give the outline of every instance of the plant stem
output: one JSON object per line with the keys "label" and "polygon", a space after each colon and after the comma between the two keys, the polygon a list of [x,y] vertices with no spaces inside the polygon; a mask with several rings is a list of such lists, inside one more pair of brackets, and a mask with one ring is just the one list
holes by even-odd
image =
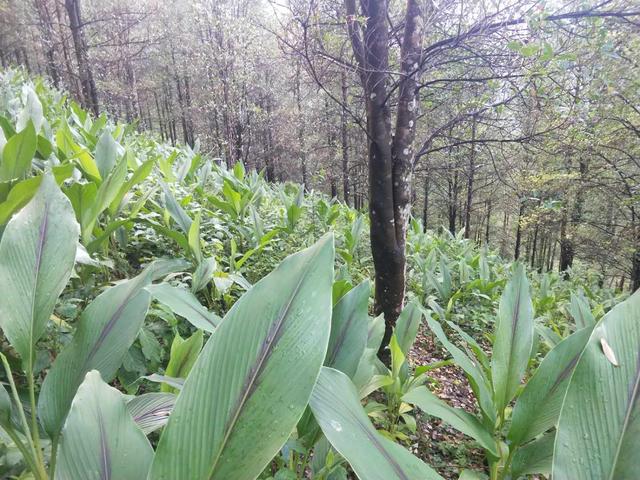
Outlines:
{"label": "plant stem", "polygon": [[18,394],[12,374],[12,372],[5,355],[0,353],[0,357],[2,360],[3,365],[8,378],[14,400],[18,409],[19,414],[22,425],[25,431],[25,436],[34,456],[36,453],[35,448],[32,441],[30,429],[24,411],[22,407],[22,403]]}
{"label": "plant stem", "polygon": [[[32,432],[27,421],[15,383],[10,366],[4,354],[0,353],[0,358],[2,361],[11,389],[15,404],[18,409],[19,415],[25,431],[25,437],[32,452],[33,453],[24,459],[29,463],[35,477],[39,480],[45,480],[48,478],[44,467],[44,461],[42,457],[42,453],[39,447],[39,443],[37,425],[37,418],[35,424],[36,432]],[[33,378],[32,374],[28,374],[30,381],[30,390],[33,382]],[[35,415],[35,402],[32,402],[32,415]],[[35,443],[33,439],[37,439]],[[31,370],[31,365],[28,369]]]}
{"label": "plant stem", "polygon": [[37,470],[36,463],[31,453],[28,448],[20,439],[18,435],[13,428],[9,425],[3,425],[4,430],[5,430],[18,449],[21,453],[25,461],[32,472],[36,472]]}
{"label": "plant stem", "polygon": [[30,359],[28,365],[27,375],[31,413],[31,432],[34,446],[36,450],[37,459],[42,468],[44,464],[44,459],[42,454],[42,450],[40,446],[39,431],[37,416],[37,404],[35,398],[35,385],[33,371],[33,363]]}
{"label": "plant stem", "polygon": [[33,372],[33,362],[30,358],[28,365],[27,375],[31,413],[31,417],[32,427],[31,432],[33,440],[33,444],[36,452],[36,457],[37,465],[41,478],[46,479],[47,476],[42,449],[40,445],[40,439],[37,415],[37,405],[35,397],[35,384]]}
{"label": "plant stem", "polygon": [[52,439],[51,452],[50,460],[49,465],[49,478],[52,479],[54,478],[56,464],[58,444],[59,444],[58,439],[58,435]]}

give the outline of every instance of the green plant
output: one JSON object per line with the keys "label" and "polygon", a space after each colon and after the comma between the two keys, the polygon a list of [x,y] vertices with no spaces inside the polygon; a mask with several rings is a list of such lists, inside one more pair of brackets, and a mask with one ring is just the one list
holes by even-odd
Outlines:
{"label": "green plant", "polygon": [[[290,258],[237,303],[198,357],[194,370],[182,390],[154,457],[148,442],[125,411],[124,396],[102,383],[113,378],[124,355],[137,336],[150,302],[151,292],[171,305],[179,297],[166,284],[152,285],[153,281],[183,266],[182,262],[162,262],[154,264],[138,277],[106,290],[87,308],[71,343],[64,348],[46,378],[36,405],[32,361],[37,342],[58,296],[68,279],[75,257],[74,222],[70,204],[48,174],[33,201],[10,221],[0,244],[0,280],[13,303],[3,303],[2,327],[21,357],[29,381],[31,422],[23,414],[16,387],[12,382],[13,403],[2,394],[3,428],[11,433],[36,478],[85,478],[99,478],[100,468],[107,468],[124,478],[141,478],[140,472],[148,470],[153,456],[152,477],[162,478],[177,469],[189,477],[217,468],[224,479],[228,454],[243,464],[248,479],[257,474],[284,442],[307,403],[315,377],[324,357],[329,334],[333,256],[332,237],[326,237],[312,250]],[[191,435],[210,435],[220,448],[206,458],[203,444],[201,463],[196,464],[183,456],[188,452],[171,446],[171,442],[182,442]],[[261,427],[267,440],[251,457],[238,449],[244,440],[231,435],[232,431],[242,435],[252,434]],[[47,474],[38,417],[52,444]],[[221,401],[210,403],[208,410],[199,403],[217,388]],[[11,409],[19,414],[24,441],[10,421]],[[210,365],[224,365],[230,355],[237,355],[238,362],[224,372]],[[216,416],[220,421],[203,423],[199,416],[192,415],[194,401],[201,415]],[[135,448],[140,455],[123,464],[128,448]],[[293,390],[278,380],[283,373],[297,386]],[[267,293],[277,283],[280,293],[276,302]],[[33,298],[33,311],[22,307],[24,298]],[[273,436],[273,418],[283,424]],[[110,454],[105,457],[104,442],[107,438]],[[284,404],[277,395],[278,390],[288,399]],[[13,377],[5,359],[8,378]],[[236,396],[228,396],[230,389],[235,389]],[[14,278],[26,279],[12,285]],[[289,362],[296,355],[300,361]]]}
{"label": "green plant", "polygon": [[425,384],[428,379],[428,372],[447,364],[447,361],[429,365],[421,366],[412,371],[408,363],[409,351],[415,340],[423,315],[421,305],[414,299],[404,308],[399,317],[390,342],[391,369],[387,369],[382,363],[377,363],[378,374],[374,376],[365,390],[366,394],[375,389],[380,388],[384,398],[384,404],[373,400],[368,401],[365,408],[370,417],[374,418],[382,427],[381,432],[390,439],[396,441],[409,441],[409,434],[416,433],[416,421],[411,412],[413,407],[402,399],[408,393]]}
{"label": "green plant", "polygon": [[[527,371],[534,342],[534,329],[533,312],[528,283],[522,265],[516,265],[513,275],[506,287],[501,300],[493,340],[492,354],[490,358],[475,341],[458,327],[449,322],[448,326],[461,335],[466,348],[466,352],[449,341],[440,323],[429,317],[427,321],[431,329],[456,362],[465,372],[480,407],[480,418],[442,402],[425,388],[409,393],[403,400],[418,406],[427,413],[440,418],[462,432],[472,437],[485,449],[492,479],[515,478],[526,473],[548,473],[550,466],[550,455],[543,461],[531,453],[547,449],[553,444],[554,432],[546,433],[556,423],[572,370],[588,337],[589,329],[583,329],[561,342],[548,354],[523,389],[521,383]],[[510,404],[514,398],[518,399],[512,411]]]}

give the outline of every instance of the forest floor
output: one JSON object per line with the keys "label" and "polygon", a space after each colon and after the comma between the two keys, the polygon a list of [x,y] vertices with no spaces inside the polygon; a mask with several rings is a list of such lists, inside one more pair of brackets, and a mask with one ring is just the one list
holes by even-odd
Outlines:
{"label": "forest floor", "polygon": [[[476,471],[487,471],[482,449],[471,439],[445,424],[441,420],[418,412],[416,416],[418,430],[416,436],[410,447],[411,451],[426,462],[446,479],[457,479],[464,468]],[[454,365],[448,365],[428,373],[432,380],[429,388],[443,400],[453,406],[462,408],[469,412],[478,412],[478,405],[462,369]],[[409,359],[413,366],[425,365],[450,358],[442,348],[434,342],[433,336],[428,333],[428,329],[423,326],[420,330],[409,355]]]}

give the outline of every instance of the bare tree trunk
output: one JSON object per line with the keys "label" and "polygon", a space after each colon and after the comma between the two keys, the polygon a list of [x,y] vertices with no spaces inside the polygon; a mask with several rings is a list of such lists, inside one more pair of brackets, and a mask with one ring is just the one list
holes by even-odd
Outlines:
{"label": "bare tree trunk", "polygon": [[299,159],[301,164],[302,182],[302,186],[304,190],[307,190],[308,184],[307,172],[305,139],[304,116],[302,109],[301,88],[300,90],[301,76],[301,68],[299,60],[296,65],[296,69],[294,87],[294,94],[296,99],[297,113],[297,130],[299,154]]}
{"label": "bare tree trunk", "polygon": [[35,0],[35,4],[38,15],[40,31],[41,31],[42,42],[44,46],[45,54],[47,65],[47,72],[56,88],[59,88],[60,77],[56,63],[55,58],[54,31],[48,6],[45,0]]}
{"label": "bare tree trunk", "polygon": [[476,128],[477,120],[475,114],[472,119],[471,140],[472,140],[469,158],[467,190],[467,194],[465,214],[465,224],[464,235],[466,239],[470,238],[471,213],[473,200],[473,191],[475,168],[475,154],[476,150],[475,148]]}
{"label": "bare tree trunk", "polygon": [[567,270],[572,266],[574,256],[573,241],[567,236],[568,222],[566,211],[562,217],[560,229],[560,247],[559,270],[565,278],[568,276]]}
{"label": "bare tree trunk", "polygon": [[487,202],[486,224],[485,235],[485,244],[489,246],[490,236],[490,225],[492,209],[492,202],[490,198]]}
{"label": "bare tree trunk", "polygon": [[[401,56],[401,74],[398,92],[395,134],[392,135],[391,121],[392,117],[388,100],[387,84],[389,72],[389,34],[387,26],[388,5],[386,1],[364,0],[360,2],[362,10],[359,16],[356,11],[355,0],[345,0],[349,33],[366,97],[369,170],[369,208],[371,243],[375,272],[375,312],[385,314],[385,332],[379,355],[385,361],[389,361],[387,346],[397,319],[404,305],[406,260],[405,253],[406,234],[410,212],[412,167],[414,158],[413,145],[415,130],[416,91],[417,87],[415,65],[419,62],[422,33],[422,22],[420,6],[417,0],[407,0]],[[365,31],[362,35],[359,18],[366,18]]]}
{"label": "bare tree trunk", "polygon": [[165,135],[165,121],[164,121],[162,109],[161,109],[157,94],[154,89],[153,93],[156,109],[158,116],[158,121],[161,137],[164,142],[167,139],[168,135]]}
{"label": "bare tree trunk", "polygon": [[521,229],[522,218],[524,214],[525,208],[524,200],[520,198],[519,200],[520,202],[519,210],[517,220],[517,224],[515,244],[514,259],[518,260],[520,256],[522,231]]}
{"label": "bare tree trunk", "polygon": [[343,196],[346,205],[349,206],[350,202],[350,186],[349,163],[349,153],[347,119],[346,105],[348,100],[348,89],[346,73],[343,71],[341,75],[342,90],[341,121],[342,172]]}
{"label": "bare tree trunk", "polygon": [[631,282],[631,291],[634,292],[640,288],[640,248],[637,248],[633,255],[632,263]]}
{"label": "bare tree trunk", "polygon": [[80,0],[65,0],[65,7],[69,18],[71,31],[73,40],[82,91],[83,101],[83,107],[90,109],[98,117],[99,111],[98,95],[88,57],[88,49],[84,33],[83,23],[81,17]]}
{"label": "bare tree trunk", "polygon": [[637,220],[635,207],[631,207],[632,219],[632,227],[634,234],[635,251],[633,252],[631,276],[630,280],[631,292],[634,292],[640,288],[640,226]]}
{"label": "bare tree trunk", "polygon": [[456,225],[456,221],[458,214],[458,172],[455,168],[453,179],[449,178],[448,181],[448,210],[449,230],[452,235],[455,235],[457,230]]}
{"label": "bare tree trunk", "polygon": [[428,172],[425,177],[424,186],[424,192],[423,213],[422,217],[423,227],[423,232],[427,231],[428,216],[429,202],[429,188],[430,178]]}
{"label": "bare tree trunk", "polygon": [[539,226],[540,225],[536,224],[534,229],[532,245],[531,246],[530,264],[532,269],[535,265],[536,256],[537,250],[537,242],[538,238]]}

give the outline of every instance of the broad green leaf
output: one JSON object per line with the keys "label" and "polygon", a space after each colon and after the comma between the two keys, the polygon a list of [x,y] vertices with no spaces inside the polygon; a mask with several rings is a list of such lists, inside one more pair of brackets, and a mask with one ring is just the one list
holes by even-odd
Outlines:
{"label": "broad green leaf", "polygon": [[121,186],[125,179],[127,171],[126,159],[122,159],[109,175],[101,184],[96,193],[95,199],[83,213],[81,222],[82,226],[82,235],[84,243],[88,243],[96,223],[100,214],[107,209],[117,194]]}
{"label": "broad green leaf", "polygon": [[419,303],[415,298],[405,306],[398,318],[394,332],[400,348],[405,356],[409,354],[409,351],[414,342],[423,316],[423,312]]}
{"label": "broad green leaf", "polygon": [[176,200],[167,185],[161,182],[161,185],[163,189],[164,204],[165,208],[176,222],[184,234],[188,235],[192,224],[192,220]]}
{"label": "broad green leaf", "polygon": [[109,210],[111,214],[116,213],[125,196],[132,190],[134,186],[146,179],[151,172],[155,163],[153,159],[145,162],[137,168],[129,179],[125,183],[121,185],[120,189],[111,202],[109,206]]}
{"label": "broad green leaf", "polygon": [[550,432],[517,449],[513,457],[511,469],[512,478],[516,479],[524,475],[537,474],[548,475],[551,473],[555,436],[555,432]]}
{"label": "broad green leaf", "polygon": [[[166,376],[177,378],[187,378],[188,374],[195,363],[203,345],[203,331],[199,330],[189,338],[185,340],[177,333],[171,345],[170,355],[170,359],[165,372]],[[171,392],[176,390],[166,384],[161,384],[161,391],[166,392]]]}
{"label": "broad green leaf", "polygon": [[25,85],[23,88],[23,93],[26,97],[24,107],[18,116],[16,126],[17,131],[23,130],[29,122],[32,122],[36,132],[39,132],[43,123],[43,110],[42,105],[38,96],[31,86]]}
{"label": "broad green leaf", "polygon": [[188,233],[188,241],[190,249],[194,256],[197,262],[202,262],[202,253],[200,235],[200,226],[201,218],[199,213],[191,224]]}
{"label": "broad green leaf", "polygon": [[370,320],[368,326],[368,334],[366,347],[361,357],[355,374],[353,377],[353,382],[360,393],[360,398],[370,393],[366,391],[372,379],[378,373],[382,371],[386,371],[386,368],[378,358],[377,353],[383,338],[385,327],[383,314]]}
{"label": "broad green leaf", "polygon": [[548,353],[518,398],[512,414],[512,420],[508,436],[511,443],[516,444],[521,444],[528,441],[545,432],[556,424],[562,406],[562,402],[574,368],[590,336],[591,329],[582,329],[565,339]]}
{"label": "broad green leaf", "polygon": [[[43,175],[28,178],[17,183],[12,187],[5,201],[0,204],[0,225],[7,223],[13,214],[29,202],[33,197],[37,191],[42,181]],[[73,171],[73,166],[69,164],[53,167],[52,171],[57,184],[59,185],[66,179],[72,175]]]}
{"label": "broad green leaf", "polygon": [[150,294],[144,289],[159,273],[156,269],[164,270],[164,263],[152,264],[138,276],[108,289],[98,296],[83,312],[79,320],[78,327],[72,340],[58,356],[43,383],[38,404],[39,415],[45,431],[53,438],[57,437],[76,390],[87,372],[97,369],[106,381],[111,381],[119,368],[126,353],[137,337],[147,312],[150,301]]}
{"label": "broad green leaf", "polygon": [[595,318],[592,312],[587,299],[581,294],[572,293],[568,310],[576,324],[576,328],[580,329],[593,326],[596,322]]}
{"label": "broad green leaf", "polygon": [[0,181],[10,181],[21,177],[31,169],[31,163],[37,148],[37,136],[33,124],[29,121],[25,128],[9,138],[2,152],[2,159],[0,163]]}
{"label": "broad green leaf", "polygon": [[611,309],[595,327],[573,373],[563,404],[558,424],[554,455],[553,478],[557,480],[583,478],[614,479],[619,480],[636,479],[638,472],[638,446],[640,442],[640,312],[640,292],[637,292],[624,302]]}
{"label": "broad green leaf", "polygon": [[0,316],[0,326],[8,339],[22,358],[25,368],[34,358],[34,348],[44,331],[58,297],[66,285],[74,265],[79,230],[69,201],[56,184],[52,175],[46,174],[36,194],[28,204],[9,221],[0,241]]}
{"label": "broad green leaf", "polygon": [[174,406],[177,396],[171,393],[148,393],[135,397],[127,403],[127,410],[140,429],[147,435],[157,430],[165,425]]}
{"label": "broad green leaf", "polygon": [[361,357],[365,349],[368,333],[368,301],[370,290],[369,282],[365,281],[344,295],[333,308],[330,339],[326,358],[324,364],[339,370],[351,377],[355,374]]}
{"label": "broad green leaf", "polygon": [[100,137],[96,146],[95,153],[95,162],[99,171],[101,178],[106,179],[116,165],[118,154],[118,145],[109,131],[105,130]]}
{"label": "broad green leaf", "polygon": [[486,429],[475,416],[461,409],[452,407],[430,392],[426,387],[422,386],[411,390],[410,392],[403,396],[403,401],[418,406],[421,410],[430,415],[441,419],[463,433],[475,439],[481,446],[495,457],[498,458],[499,454],[491,431]]}
{"label": "broad green leaf", "polygon": [[[344,295],[333,308],[329,343],[324,365],[340,370],[351,378],[355,375],[359,363],[365,349],[368,335],[368,301],[370,290],[369,281],[364,281]],[[297,427],[299,437],[309,446],[313,446],[319,439],[321,432],[308,406]]]}
{"label": "broad green leaf", "polygon": [[198,265],[193,275],[192,279],[191,292],[196,293],[206,287],[211,280],[212,276],[215,271],[217,267],[217,263],[214,257],[209,257],[211,258],[202,259]]}
{"label": "broad green leaf", "polygon": [[0,425],[6,425],[11,422],[12,408],[12,402],[10,397],[4,386],[0,384]]}
{"label": "broad green leaf", "polygon": [[552,329],[541,323],[537,323],[534,327],[535,331],[549,348],[554,348],[564,339]]}
{"label": "broad green leaf", "polygon": [[135,423],[127,410],[124,399],[121,393],[104,382],[96,370],[87,373],[76,394],[62,432],[56,464],[55,480],[140,480],[146,478],[153,455],[152,447],[142,431]]}
{"label": "broad green leaf", "polygon": [[50,141],[46,138],[41,135],[37,135],[37,153],[38,157],[44,159],[48,159],[53,152],[53,147]]}
{"label": "broad green leaf", "polygon": [[219,324],[221,320],[217,315],[209,311],[199,303],[198,299],[188,290],[165,283],[161,283],[156,285],[151,285],[147,287],[154,299],[170,308],[176,314],[186,319],[197,328],[212,333]]}
{"label": "broad green leaf", "polygon": [[175,241],[185,252],[189,251],[188,241],[185,235],[176,230],[169,228],[152,221],[148,220],[144,218],[135,218],[135,221],[149,226],[155,230],[160,234],[165,236]]}
{"label": "broad green leaf", "polygon": [[9,138],[13,136],[16,132],[13,126],[11,121],[6,117],[4,115],[0,115],[0,127],[5,137],[5,138]]}
{"label": "broad green leaf", "polygon": [[256,478],[286,441],[304,411],[325,356],[329,337],[334,256],[333,237],[327,234],[312,247],[285,259],[279,267],[256,284],[234,304],[205,346],[185,383],[159,443],[150,476],[155,480],[185,478],[233,479],[239,480]]}
{"label": "broad green leaf", "polygon": [[494,390],[494,397],[497,411],[502,411],[514,397],[521,380],[526,370],[533,343],[533,308],[524,267],[522,264],[517,264],[510,280],[507,284],[501,298],[498,313],[491,363],[492,378]]}
{"label": "broad green leaf", "polygon": [[441,479],[441,477],[427,465],[400,445],[377,433],[360,404],[359,397],[355,387],[348,377],[340,371],[327,367],[323,367],[313,392],[310,402],[311,409],[323,432],[331,444],[349,463],[358,477],[364,480],[386,480]]}
{"label": "broad green leaf", "polygon": [[184,383],[184,378],[178,378],[170,377],[158,374],[152,374],[147,376],[141,377],[152,382],[157,383],[166,384],[175,389],[176,390],[182,390]]}
{"label": "broad green leaf", "polygon": [[488,480],[489,477],[485,474],[480,472],[472,471],[467,469],[463,469],[460,474],[458,478],[458,480]]}

